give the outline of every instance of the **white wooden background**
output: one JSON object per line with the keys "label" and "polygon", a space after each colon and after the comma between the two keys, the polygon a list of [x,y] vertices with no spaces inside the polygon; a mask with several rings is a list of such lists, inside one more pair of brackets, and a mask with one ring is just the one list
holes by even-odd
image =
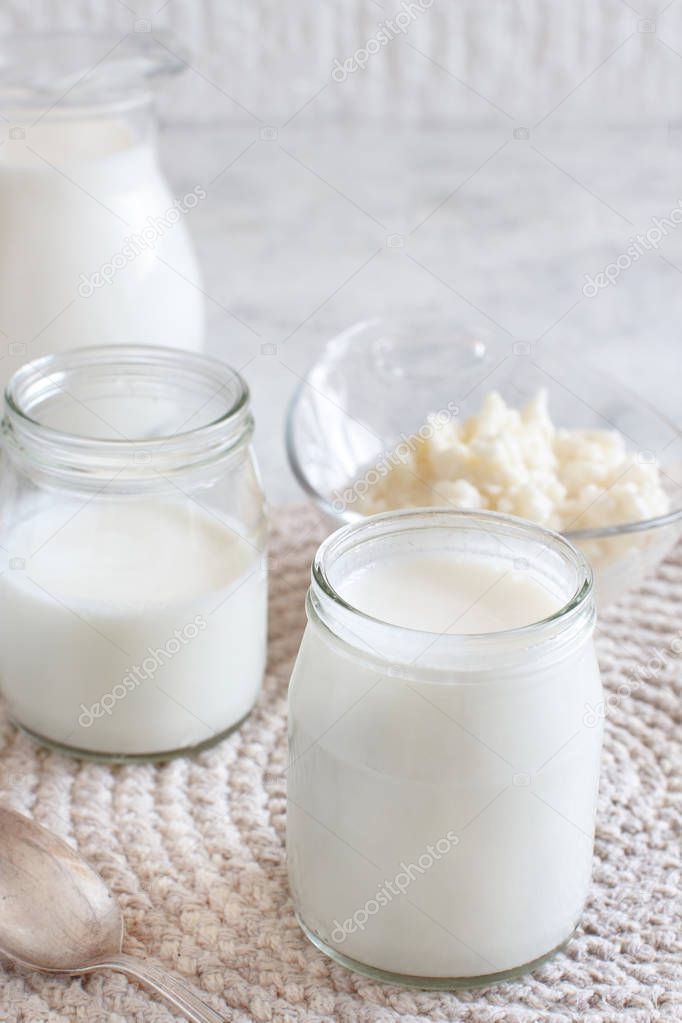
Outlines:
{"label": "white wooden background", "polygon": [[493,119],[505,116],[519,125],[534,124],[559,105],[558,115],[568,121],[641,118],[674,119],[682,112],[682,0],[461,0],[432,0],[428,9],[414,14],[408,27],[371,57],[366,68],[337,83],[331,77],[332,68],[364,47],[379,30],[380,23],[402,9],[398,0],[81,0],[1,0],[0,31],[70,28],[111,30],[117,33],[170,30],[191,50],[190,69],[165,98],[165,116],[177,120],[220,120],[252,115],[262,122],[281,124],[306,104],[310,113],[389,117]]}
{"label": "white wooden background", "polygon": [[208,317],[208,348],[245,372],[253,393],[259,455],[272,502],[300,496],[286,468],[282,437],[286,403],[298,380],[329,338],[358,320],[384,312],[398,320],[432,311],[508,347],[515,338],[579,362],[586,354],[679,421],[682,236],[678,229],[594,299],[583,295],[584,276],[596,273],[627,250],[630,238],[676,207],[682,194],[682,0],[435,0],[361,69],[340,82],[332,80],[333,63],[351,58],[400,7],[401,0],[0,0],[0,31],[83,29],[113,32],[115,41],[137,31],[171,32],[192,51],[187,71],[161,89],[163,162],[177,196],[202,183],[209,197],[188,219],[202,268]]}

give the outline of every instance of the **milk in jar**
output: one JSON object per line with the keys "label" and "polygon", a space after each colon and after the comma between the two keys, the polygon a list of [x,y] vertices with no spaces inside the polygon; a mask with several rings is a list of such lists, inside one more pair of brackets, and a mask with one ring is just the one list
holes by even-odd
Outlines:
{"label": "milk in jar", "polygon": [[240,375],[220,361],[167,348],[147,346],[100,346],[44,357],[25,365],[11,380],[5,402],[0,502],[2,569],[0,576],[0,683],[12,720],[37,740],[75,755],[118,759],[163,758],[215,742],[241,723],[258,698],[265,666],[267,615],[266,526],[264,497],[251,445],[253,427],[247,386]]}
{"label": "milk in jar", "polygon": [[501,515],[449,511],[416,511],[381,515],[337,531],[317,553],[307,605],[308,623],[291,680],[287,850],[291,888],[298,920],[311,940],[340,963],[374,975],[423,986],[446,987],[498,978],[526,969],[568,941],[583,908],[590,878],[601,734],[585,710],[600,700],[600,682],[592,641],[594,617],[590,571],[582,556],[558,535]]}

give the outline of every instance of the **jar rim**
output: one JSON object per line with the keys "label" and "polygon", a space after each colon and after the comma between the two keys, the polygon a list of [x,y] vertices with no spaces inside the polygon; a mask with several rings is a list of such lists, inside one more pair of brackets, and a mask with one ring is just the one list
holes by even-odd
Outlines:
{"label": "jar rim", "polygon": [[[585,556],[560,534],[521,518],[496,512],[444,508],[406,509],[377,514],[339,528],[321,544],[314,558],[311,573],[311,594],[318,598],[320,605],[326,601],[347,617],[372,629],[388,630],[394,636],[399,634],[423,641],[444,641],[449,648],[458,650],[488,647],[509,641],[526,647],[542,642],[582,620],[585,609],[590,608],[594,614],[592,569]],[[329,571],[337,558],[357,545],[370,540],[398,533],[410,533],[436,527],[455,528],[478,526],[487,533],[506,531],[537,541],[545,549],[550,548],[561,554],[576,570],[577,582],[573,594],[551,615],[518,627],[482,633],[442,633],[396,625],[367,613],[345,600],[331,580]],[[323,623],[334,632],[328,620]]]}
{"label": "jar rim", "polygon": [[[249,409],[250,389],[239,373],[221,360],[205,355],[157,345],[110,345],[78,348],[37,358],[22,366],[10,379],[5,389],[3,432],[13,445],[41,462],[39,452],[44,451],[56,469],[79,468],[79,463],[98,461],[118,468],[128,461],[142,463],[141,452],[150,457],[165,455],[176,461],[184,456],[188,465],[222,454],[238,445],[253,429]],[[212,389],[214,399],[228,387],[232,394],[219,414],[189,429],[138,437],[128,437],[97,413],[93,414],[120,437],[98,436],[64,430],[45,423],[36,412],[50,396],[62,392],[73,398],[62,384],[79,372],[114,376],[117,368],[120,374],[140,375],[146,371],[150,378],[163,382],[164,375],[175,373],[201,381]]]}
{"label": "jar rim", "polygon": [[[153,100],[152,86],[156,79],[177,74],[187,68],[189,56],[183,44],[168,32],[154,33],[139,32],[122,37],[107,31],[66,30],[51,33],[42,31],[0,33],[0,52],[5,58],[0,76],[0,90],[5,108],[14,106],[15,112],[41,110],[39,118],[58,116],[70,110],[77,113],[88,109],[122,111]],[[110,75],[113,67],[118,74]]]}

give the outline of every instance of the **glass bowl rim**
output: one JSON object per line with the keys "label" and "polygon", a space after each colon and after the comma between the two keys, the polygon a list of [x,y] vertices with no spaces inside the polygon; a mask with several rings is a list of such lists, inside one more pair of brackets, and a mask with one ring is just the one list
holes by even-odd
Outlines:
{"label": "glass bowl rim", "polygon": [[[311,483],[300,460],[294,437],[296,414],[300,402],[308,383],[309,370],[297,385],[287,405],[285,425],[285,447],[290,468],[297,482],[307,496],[311,498],[323,513],[341,525],[353,523],[368,517],[358,513],[337,511],[326,494],[321,493]],[[649,518],[597,527],[559,531],[560,535],[573,542],[604,539],[661,528],[682,521],[682,505],[663,514]],[[682,432],[669,418],[653,407],[649,401],[637,395],[638,401],[644,406],[681,439]],[[368,320],[354,325],[347,332],[374,321]],[[413,510],[409,508],[396,510]],[[454,510],[461,510],[452,506]]]}

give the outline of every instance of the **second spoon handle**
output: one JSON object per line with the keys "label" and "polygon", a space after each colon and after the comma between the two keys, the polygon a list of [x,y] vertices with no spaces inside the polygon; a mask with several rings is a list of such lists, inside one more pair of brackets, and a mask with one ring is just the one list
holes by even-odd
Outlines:
{"label": "second spoon handle", "polygon": [[226,1023],[227,1017],[221,1016],[211,1008],[183,981],[162,969],[149,960],[120,953],[105,960],[101,960],[84,972],[98,971],[107,969],[123,973],[145,984],[182,1012],[193,1023]]}

